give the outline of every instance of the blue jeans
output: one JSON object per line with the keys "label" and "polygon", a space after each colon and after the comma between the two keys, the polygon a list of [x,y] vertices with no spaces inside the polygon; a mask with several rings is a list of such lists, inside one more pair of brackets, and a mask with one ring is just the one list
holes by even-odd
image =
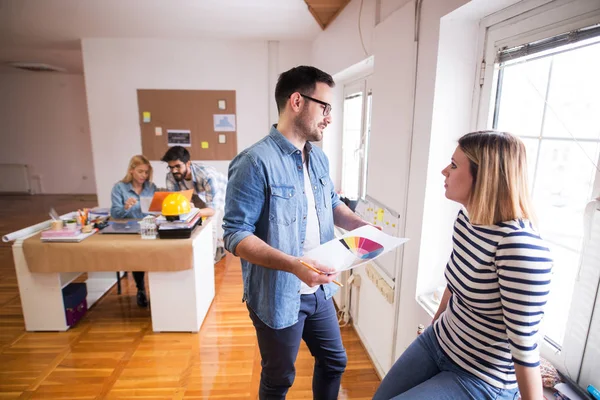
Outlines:
{"label": "blue jeans", "polygon": [[372,400],[436,399],[443,400],[471,399],[476,400],[487,399],[510,400],[518,398],[518,389],[500,389],[489,384],[458,366],[449,358],[445,355],[440,347],[432,327],[430,325],[406,350],[396,362],[383,380]]}
{"label": "blue jeans", "polygon": [[340,330],[334,306],[331,298],[327,299],[321,286],[315,294],[301,295],[301,304],[297,323],[289,327],[281,329],[273,329],[263,323],[248,306],[249,312],[257,333],[258,343],[262,359],[261,363],[262,367],[259,395],[260,400],[270,399],[284,399],[295,378],[295,368],[294,364],[297,356],[301,338],[305,341],[315,361],[312,386],[314,399],[333,400],[337,399],[342,375],[347,363],[347,356],[341,340]]}

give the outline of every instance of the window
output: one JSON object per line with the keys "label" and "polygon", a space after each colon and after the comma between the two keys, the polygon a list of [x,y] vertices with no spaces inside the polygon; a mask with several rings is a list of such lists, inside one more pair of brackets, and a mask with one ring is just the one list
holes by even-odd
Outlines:
{"label": "window", "polygon": [[584,211],[587,201],[591,198],[600,146],[600,107],[600,75],[596,72],[600,64],[600,37],[576,44],[556,47],[549,53],[529,57],[513,58],[498,64],[497,93],[494,110],[493,128],[518,134],[527,145],[529,160],[530,181],[535,208],[539,218],[539,229],[552,248],[555,264],[553,277],[554,283],[546,314],[546,337],[558,346],[562,345],[578,267],[583,236],[582,225]]}
{"label": "window", "polygon": [[[480,107],[478,129],[492,128],[518,134],[527,146],[531,191],[538,219],[540,233],[550,246],[555,260],[552,290],[546,309],[544,324],[545,339],[540,352],[566,374],[583,385],[590,382],[581,382],[583,357],[588,348],[580,345],[581,329],[589,330],[593,313],[578,315],[583,303],[595,301],[575,294],[579,291],[588,291],[590,283],[581,281],[581,268],[598,268],[592,265],[582,265],[584,208],[591,198],[598,195],[600,174],[599,164],[600,154],[600,76],[597,72],[600,67],[600,28],[598,24],[598,6],[589,1],[581,0],[547,5],[523,14],[510,18],[511,22],[500,23],[487,29],[484,65],[487,71],[482,74]],[[569,12],[557,12],[562,7],[569,7]],[[575,324],[578,329],[569,329]],[[589,19],[595,14],[595,21]],[[591,284],[598,287],[597,281]]]}
{"label": "window", "polygon": [[371,91],[368,87],[368,78],[344,87],[343,132],[342,155],[342,195],[352,200],[364,199],[366,194],[367,160],[369,138],[371,118]]}

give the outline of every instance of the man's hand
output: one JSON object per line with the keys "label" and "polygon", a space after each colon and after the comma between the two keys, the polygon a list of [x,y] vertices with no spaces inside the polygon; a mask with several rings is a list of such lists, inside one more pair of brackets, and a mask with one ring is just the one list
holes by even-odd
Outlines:
{"label": "man's hand", "polygon": [[319,263],[316,261],[302,256],[301,260],[313,267],[322,272],[323,274],[317,273],[301,263],[296,258],[293,262],[296,264],[292,270],[293,273],[302,281],[310,287],[313,287],[330,283],[334,280],[337,275],[335,270]]}
{"label": "man's hand", "polygon": [[375,225],[370,223],[367,223],[365,224],[373,227],[381,231],[382,231],[382,227],[380,226]]}
{"label": "man's hand", "polygon": [[124,205],[124,209],[127,210],[128,210],[132,207],[137,203],[137,199],[136,199],[132,197],[132,198],[127,199]]}

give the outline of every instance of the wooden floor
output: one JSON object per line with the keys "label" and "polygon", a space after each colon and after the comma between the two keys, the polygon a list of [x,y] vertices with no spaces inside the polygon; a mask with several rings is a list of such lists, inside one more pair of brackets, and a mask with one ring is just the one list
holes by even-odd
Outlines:
{"label": "wooden floor", "polygon": [[[137,308],[135,297],[136,289],[130,273],[123,283],[123,293],[117,296],[115,287],[95,305],[75,328],[63,333],[25,333],[10,244],[2,243],[0,247],[0,399],[257,399],[260,370],[260,361],[254,330],[242,299],[242,283],[239,259],[229,255],[215,266],[216,296],[199,334],[151,332],[150,310]],[[0,235],[46,220],[49,207],[54,206],[60,214],[79,208],[95,206],[96,196],[0,196]],[[340,399],[371,399],[379,383],[375,370],[352,327],[342,328],[343,341],[348,353],[348,366],[342,380]],[[311,382],[313,362],[308,350],[303,343],[296,363],[297,373],[295,383],[288,395],[288,399],[312,399]]]}

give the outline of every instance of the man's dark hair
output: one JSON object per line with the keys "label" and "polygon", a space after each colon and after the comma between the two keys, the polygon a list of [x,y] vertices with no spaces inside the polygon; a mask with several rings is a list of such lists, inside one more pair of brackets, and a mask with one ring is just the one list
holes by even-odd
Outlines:
{"label": "man's dark hair", "polygon": [[279,114],[284,110],[288,99],[293,93],[298,92],[308,96],[312,95],[318,82],[327,84],[332,89],[335,85],[333,79],[330,75],[312,66],[298,66],[284,72],[279,76],[275,91],[275,98]]}
{"label": "man's dark hair", "polygon": [[190,159],[190,154],[187,149],[181,146],[174,146],[169,148],[169,149],[164,155],[160,161],[167,162],[175,161],[179,160],[183,162],[183,163],[187,163]]}

